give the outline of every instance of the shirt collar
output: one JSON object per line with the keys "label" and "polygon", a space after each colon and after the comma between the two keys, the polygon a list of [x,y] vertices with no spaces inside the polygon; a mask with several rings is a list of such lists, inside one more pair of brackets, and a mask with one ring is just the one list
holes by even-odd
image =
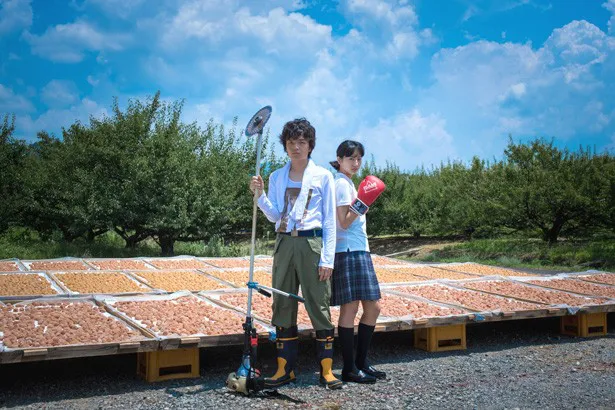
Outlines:
{"label": "shirt collar", "polygon": [[345,179],[349,182],[354,186],[354,182],[348,177],[343,173],[338,171],[335,176],[337,178],[341,178]]}

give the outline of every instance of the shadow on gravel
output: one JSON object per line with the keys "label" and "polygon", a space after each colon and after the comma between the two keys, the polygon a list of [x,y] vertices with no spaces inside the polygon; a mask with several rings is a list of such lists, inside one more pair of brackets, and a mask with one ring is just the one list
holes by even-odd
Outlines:
{"label": "shadow on gravel", "polygon": [[[215,390],[222,394],[227,393],[224,384],[228,373],[236,370],[242,355],[241,345],[201,349],[201,378],[178,380],[150,384],[136,377],[136,354],[0,365],[0,407],[10,407],[96,397],[102,400],[127,393],[137,396],[141,394],[145,405],[151,394],[164,395],[170,398],[192,395]],[[460,357],[478,353],[500,352],[524,346],[542,346],[556,344],[575,344],[584,339],[575,338],[559,335],[559,318],[545,318],[467,325],[468,350],[431,353],[412,348],[412,331],[374,334],[370,360],[376,367],[381,364],[406,363],[418,362],[435,358]],[[270,398],[297,404],[304,403],[291,397],[293,390],[318,384],[318,368],[314,341],[306,340],[300,343],[300,353],[297,365],[298,383],[296,387],[285,389],[284,393]],[[275,348],[273,343],[263,343],[259,348],[261,371],[266,375],[275,372]],[[341,372],[342,358],[337,340],[334,363],[336,374]],[[606,338],[615,338],[615,313],[608,314],[609,332]]]}

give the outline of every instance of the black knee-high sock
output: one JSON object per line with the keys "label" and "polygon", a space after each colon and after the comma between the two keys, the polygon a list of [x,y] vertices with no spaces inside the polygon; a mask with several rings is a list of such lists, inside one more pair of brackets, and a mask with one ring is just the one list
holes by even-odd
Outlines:
{"label": "black knee-high sock", "polygon": [[354,371],[354,327],[349,328],[338,326],[338,335],[341,343],[343,359],[343,368],[342,373],[347,374]]}
{"label": "black knee-high sock", "polygon": [[358,330],[358,341],[357,348],[356,359],[355,363],[358,369],[363,369],[366,364],[366,359],[370,344],[373,332],[374,332],[375,326],[371,326],[361,323],[360,322]]}

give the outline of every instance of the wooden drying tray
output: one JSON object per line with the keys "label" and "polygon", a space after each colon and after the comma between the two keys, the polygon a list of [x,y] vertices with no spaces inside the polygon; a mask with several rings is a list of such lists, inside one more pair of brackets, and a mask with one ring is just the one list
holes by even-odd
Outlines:
{"label": "wooden drying tray", "polygon": [[[8,363],[29,362],[73,358],[99,356],[152,351],[158,350],[159,343],[152,334],[144,330],[121,318],[118,318],[123,324],[140,333],[143,337],[138,339],[121,342],[113,342],[97,344],[81,344],[60,346],[56,346],[25,348],[8,348],[0,353],[0,364]],[[85,303],[95,303],[94,299],[86,298],[79,299],[75,298],[53,299],[49,298],[50,303],[65,302],[75,302],[82,301]]]}
{"label": "wooden drying tray", "polygon": [[[232,345],[242,345],[244,342],[244,333],[225,335],[186,335],[182,336],[178,335],[162,336],[158,335],[151,330],[144,327],[128,316],[114,307],[106,303],[104,299],[97,301],[110,313],[128,322],[133,326],[157,339],[159,350],[169,350],[187,347],[208,347]],[[207,300],[191,293],[186,292],[186,294],[200,299],[205,303],[209,303],[215,305],[221,309],[228,310],[230,314],[234,314],[241,316],[237,311],[225,308],[213,303],[208,298]],[[269,338],[269,330],[272,330],[270,326],[255,319],[255,322],[263,326],[267,331],[258,334],[260,340]]]}

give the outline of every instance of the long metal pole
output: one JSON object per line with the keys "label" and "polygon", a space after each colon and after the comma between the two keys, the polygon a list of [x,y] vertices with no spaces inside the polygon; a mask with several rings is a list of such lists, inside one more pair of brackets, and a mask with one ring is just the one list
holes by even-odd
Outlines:
{"label": "long metal pole", "polygon": [[286,297],[295,299],[303,303],[305,302],[304,298],[300,297],[300,296],[282,291],[278,289],[258,284],[258,288],[266,290]]}
{"label": "long metal pole", "polygon": [[[251,246],[250,263],[249,272],[249,282],[253,281],[255,250],[256,231],[257,219],[257,210],[258,192],[256,189],[254,194],[253,215],[252,225]],[[261,150],[262,134],[262,129],[258,134],[256,143],[257,147],[256,154],[256,162],[255,177],[260,175]],[[252,293],[253,289],[249,287],[248,292],[247,315],[248,319],[251,317],[251,313]]]}

